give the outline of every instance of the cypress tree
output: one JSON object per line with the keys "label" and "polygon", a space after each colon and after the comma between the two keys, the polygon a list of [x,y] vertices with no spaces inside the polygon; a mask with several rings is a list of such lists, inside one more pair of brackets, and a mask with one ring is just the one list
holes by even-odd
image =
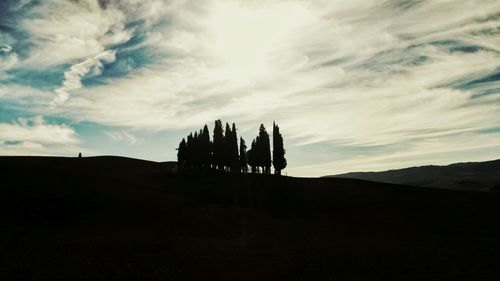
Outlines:
{"label": "cypress tree", "polygon": [[238,155],[238,145],[237,132],[235,124],[233,122],[230,137],[230,141],[228,149],[230,149],[229,150],[231,169],[232,172],[236,173],[240,172],[240,163]]}
{"label": "cypress tree", "polygon": [[247,147],[243,138],[241,136],[240,139],[239,155],[240,165],[240,169],[242,173],[247,173],[248,171],[247,162],[247,158],[246,151]]}
{"label": "cypress tree", "polygon": [[257,144],[259,152],[258,154],[259,156],[258,158],[259,166],[261,166],[263,170],[263,173],[270,174],[271,160],[270,141],[269,136],[263,124],[261,124],[259,131],[258,144]]}
{"label": "cypress tree", "polygon": [[194,153],[194,144],[193,135],[194,134],[190,133],[187,138],[186,147],[186,159],[185,163],[187,168],[191,168],[193,167]]}
{"label": "cypress tree", "polygon": [[285,156],[284,158],[285,152],[282,135],[281,135],[279,130],[279,126],[277,125],[273,122],[273,165],[275,170],[275,174],[280,175],[281,175],[281,172],[285,167],[286,169],[287,163]]}
{"label": "cypress tree", "polygon": [[200,167],[201,162],[200,151],[200,141],[198,132],[195,132],[193,138],[193,147],[192,152],[193,150],[193,165],[195,169],[199,169]]}
{"label": "cypress tree", "polygon": [[255,166],[255,171],[258,173],[260,173],[260,167],[262,166],[261,147],[262,145],[261,140],[259,136],[258,135],[255,139],[255,147],[251,150],[253,150],[253,158]]}
{"label": "cypress tree", "polygon": [[257,157],[257,148],[256,141],[255,139],[252,141],[251,148],[247,153],[248,157],[248,163],[251,167],[251,172],[254,173],[258,173],[257,166],[258,166]]}
{"label": "cypress tree", "polygon": [[227,122],[225,127],[224,144],[224,161],[225,171],[231,171],[231,152],[232,132],[230,127],[228,123]]}
{"label": "cypress tree", "polygon": [[205,125],[202,132],[201,131],[200,144],[200,148],[201,152],[202,164],[204,169],[208,169],[210,167],[211,153],[210,137],[208,127],[205,123]]}
{"label": "cypress tree", "polygon": [[179,145],[177,155],[178,162],[177,160],[178,171],[180,171],[184,168],[186,157],[186,142],[184,138],[183,138]]}
{"label": "cypress tree", "polygon": [[217,168],[218,170],[222,170],[223,166],[224,143],[224,138],[222,124],[222,123],[220,119],[215,121],[215,124],[213,134],[213,162],[214,168]]}

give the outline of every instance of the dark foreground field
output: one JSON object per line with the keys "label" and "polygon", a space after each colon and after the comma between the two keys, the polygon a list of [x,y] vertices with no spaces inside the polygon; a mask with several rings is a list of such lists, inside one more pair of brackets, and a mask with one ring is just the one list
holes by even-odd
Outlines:
{"label": "dark foreground field", "polygon": [[30,157],[0,157],[0,280],[367,280],[500,280],[500,192],[455,191],[409,187],[338,178],[307,179],[269,176],[179,175],[167,173],[173,163],[158,163],[115,157],[100,157],[79,159]]}

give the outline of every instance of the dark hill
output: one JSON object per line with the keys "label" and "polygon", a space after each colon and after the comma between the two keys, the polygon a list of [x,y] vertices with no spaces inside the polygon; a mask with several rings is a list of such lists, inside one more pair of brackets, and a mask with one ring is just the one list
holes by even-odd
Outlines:
{"label": "dark hill", "polygon": [[360,179],[388,183],[440,188],[455,189],[486,190],[500,190],[500,159],[495,161],[464,163],[459,163],[446,166],[428,166],[416,167],[380,172],[356,172],[326,177],[330,177]]}
{"label": "dark hill", "polygon": [[498,280],[500,255],[500,193],[463,191],[411,187],[340,178],[297,178],[254,175],[237,176],[211,174],[199,175],[170,173],[176,163],[159,163],[116,157],[70,158],[40,157],[0,157],[0,280],[368,280]]}

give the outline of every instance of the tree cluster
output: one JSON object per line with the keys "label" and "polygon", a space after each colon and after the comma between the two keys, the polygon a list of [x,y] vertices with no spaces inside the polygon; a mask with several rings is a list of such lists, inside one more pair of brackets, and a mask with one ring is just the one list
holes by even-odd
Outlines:
{"label": "tree cluster", "polygon": [[252,173],[260,173],[271,174],[271,165],[273,165],[276,174],[280,175],[282,170],[286,167],[285,150],[283,144],[283,139],[276,124],[273,124],[273,151],[271,156],[270,138],[263,124],[261,124],[258,135],[252,142],[250,150],[247,151],[247,147],[244,139],[240,137],[238,146],[237,128],[234,122],[231,127],[227,122],[224,130],[221,120],[216,120],[214,127],[212,140],[210,140],[210,136],[207,124],[199,131],[190,134],[180,142],[177,154],[179,171],[188,170],[200,171],[213,169],[226,172],[239,173],[247,173],[250,165]]}

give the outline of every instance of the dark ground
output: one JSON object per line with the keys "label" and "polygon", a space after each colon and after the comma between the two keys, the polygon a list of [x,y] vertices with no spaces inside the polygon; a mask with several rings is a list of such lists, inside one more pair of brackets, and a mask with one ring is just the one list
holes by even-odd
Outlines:
{"label": "dark ground", "polygon": [[319,178],[313,179],[251,175],[242,176],[218,175],[199,176],[167,174],[173,163],[157,163],[116,157],[72,158],[28,157],[0,157],[0,280],[363,280],[370,281],[385,280],[500,280],[500,192],[455,191],[402,186],[339,178]]}

